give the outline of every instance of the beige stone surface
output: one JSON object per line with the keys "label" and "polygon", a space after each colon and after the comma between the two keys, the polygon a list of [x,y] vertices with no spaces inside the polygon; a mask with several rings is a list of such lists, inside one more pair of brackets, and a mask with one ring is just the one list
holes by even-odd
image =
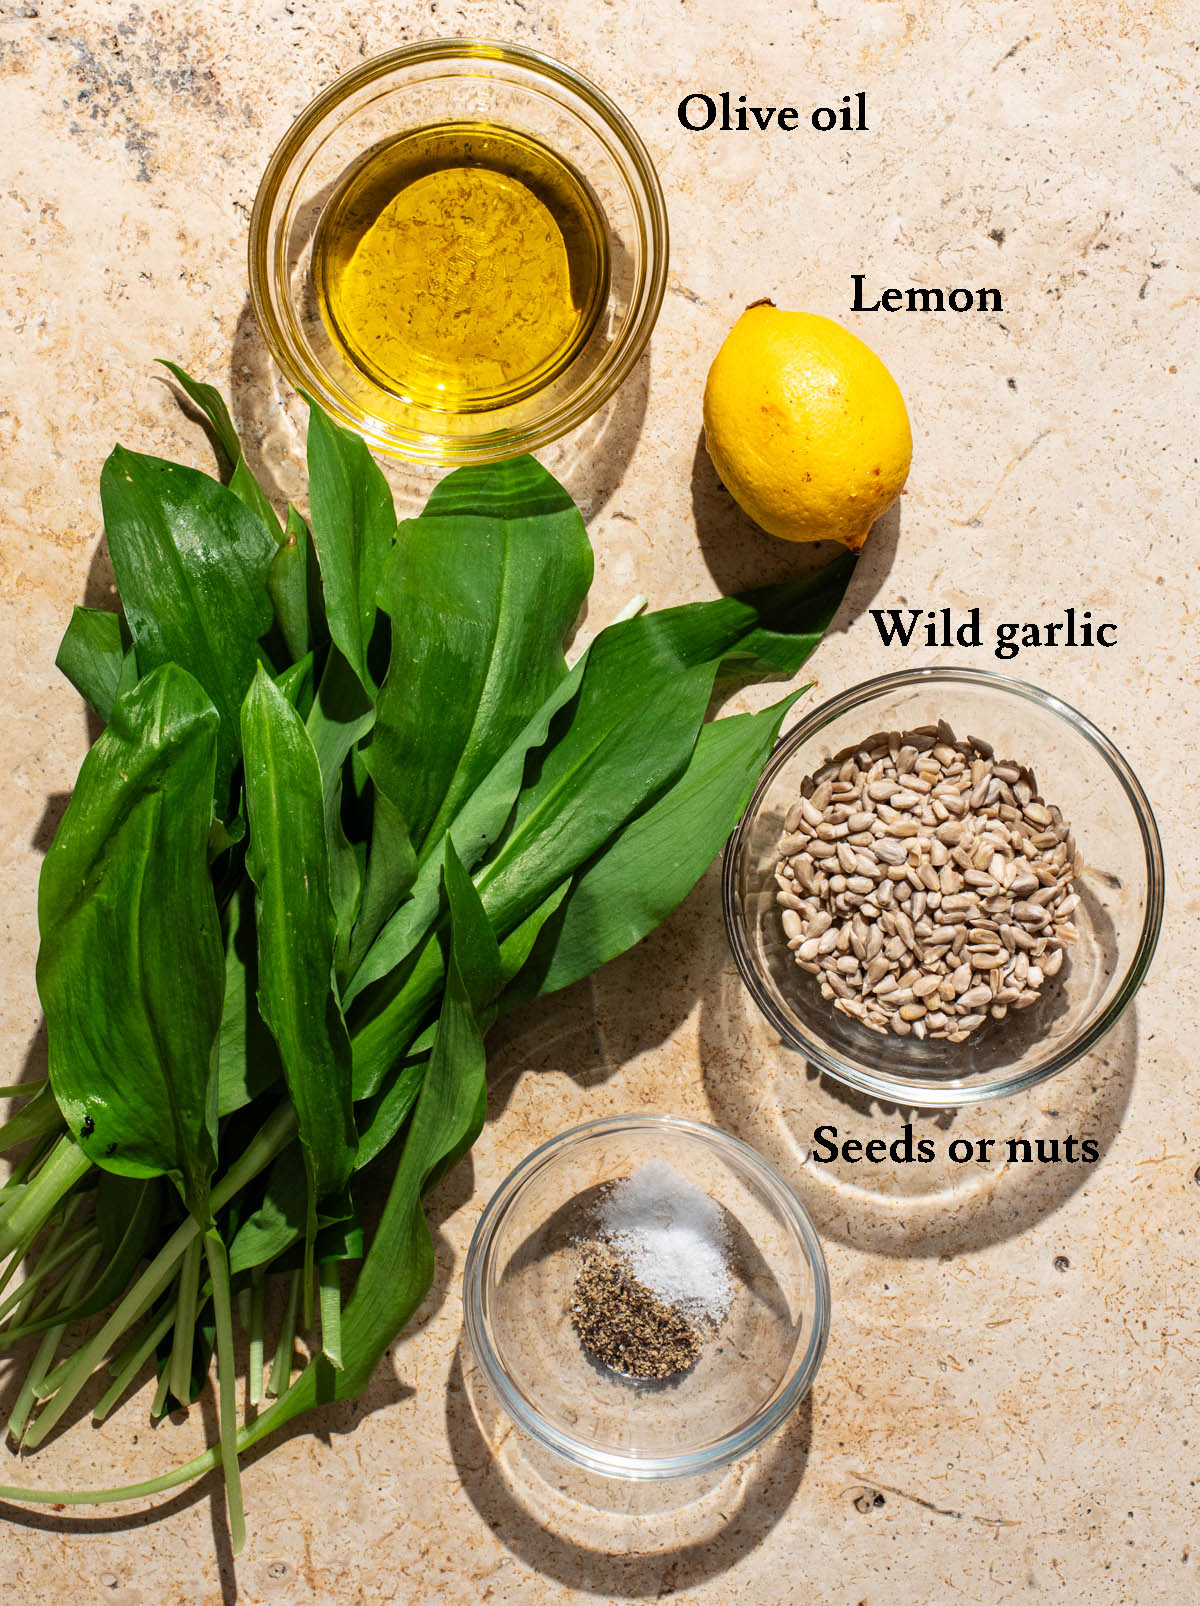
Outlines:
{"label": "beige stone surface", "polygon": [[[0,1599],[6,1603],[515,1603],[674,1597],[693,1602],[1169,1602],[1200,1600],[1195,1524],[1198,1212],[1196,679],[1196,309],[1200,288],[1196,5],[816,1],[802,7],[667,0],[318,5],[312,0],[154,5],[37,0],[0,11],[0,363],[0,649],[3,1082],[38,1064],[35,891],[40,859],[88,740],[81,705],[52,662],[72,602],[105,598],[97,474],[113,440],[208,466],[207,446],[151,363],[165,355],[224,388],[280,488],[296,483],[295,409],[270,370],[246,308],[245,239],[256,182],[273,145],[315,90],[361,59],[417,37],[473,33],[524,41],[572,63],[616,97],[649,143],[666,190],[673,235],[670,290],[648,354],[583,453],[555,453],[587,514],[598,557],[593,622],[643,590],[657,606],[788,573],[798,555],[752,531],[724,499],[698,446],[700,392],[710,357],[740,307],[759,296],[841,318],[882,353],[909,399],[917,452],[903,503],[869,543],[840,623],[812,661],[816,698],[901,664],[943,660],[997,665],[989,654],[882,648],[867,605],[983,607],[985,620],[1055,618],[1068,603],[1119,624],[1111,650],[1041,648],[1007,667],[1061,693],[1113,735],[1154,799],[1167,851],[1169,905],[1159,959],[1135,1006],[1100,1049],[1056,1082],[972,1116],[916,1118],[938,1134],[1076,1133],[1099,1141],[1097,1165],[960,1168],[903,1195],[891,1168],[832,1176],[802,1158],[807,1133],[824,1120],[864,1139],[901,1121],[804,1077],[741,994],[723,942],[715,869],[671,922],[632,957],[509,1024],[494,1045],[493,1116],[474,1154],[437,1197],[438,1285],[358,1406],[323,1417],[245,1468],[251,1538],[233,1576],[211,1482],[148,1509],[2,1510]],[[771,1153],[798,1185],[827,1244],[835,1312],[824,1371],[792,1425],[747,1465],[649,1512],[548,1469],[470,1393],[460,1346],[462,1257],[483,1200],[530,1146],[585,1117],[647,1105],[717,1121]],[[148,1425],[148,1385],[100,1432],[83,1419],[20,1466],[5,1450],[0,1479],[103,1484],[171,1467],[214,1423]],[[674,112],[683,93],[720,90],[808,108],[867,91],[868,133],[685,133]],[[870,285],[996,285],[1003,315],[850,314],[851,273]]]}

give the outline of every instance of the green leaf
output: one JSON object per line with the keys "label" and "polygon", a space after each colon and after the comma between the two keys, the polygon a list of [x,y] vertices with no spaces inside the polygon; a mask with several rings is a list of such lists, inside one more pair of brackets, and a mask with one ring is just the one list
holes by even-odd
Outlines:
{"label": "green leaf", "polygon": [[[449,833],[459,859],[468,870],[473,869],[502,832],[519,791],[528,756],[546,741],[553,719],[576,694],[585,663],[582,659],[553,691],[463,807]],[[428,932],[439,913],[442,867],[437,856],[429,855],[419,869],[409,898],[388,921],[342,993],[347,1007],[369,987],[396,972]]]}
{"label": "green leaf", "polygon": [[[365,1236],[362,1221],[349,1188],[339,1199],[337,1216],[322,1220],[317,1236],[314,1258],[319,1265],[338,1261],[361,1260],[364,1254]],[[279,1269],[287,1270],[287,1256]]]}
{"label": "green leaf", "polygon": [[234,1277],[256,1267],[268,1265],[304,1235],[308,1218],[310,1187],[302,1153],[295,1147],[289,1147],[275,1160],[268,1174],[264,1195],[258,1206],[238,1228],[229,1249],[230,1271]]}
{"label": "green leaf", "polygon": [[107,724],[117,695],[129,643],[121,616],[115,612],[76,606],[59,648],[55,662],[59,669],[86,700],[101,720]]}
{"label": "green leaf", "polygon": [[577,876],[556,917],[544,927],[530,964],[505,1000],[505,1006],[570,985],[627,950],[658,926],[682,902],[718,853],[740,817],[776,739],[784,715],[802,693],[798,691],[767,710],[720,719],[702,728],[689,764],[675,784],[646,811],[626,825]]}
{"label": "green leaf", "polygon": [[354,925],[359,912],[363,888],[363,876],[357,856],[343,826],[342,814],[345,762],[359,740],[370,730],[374,719],[374,707],[351,665],[336,647],[330,650],[306,726],[320,765],[326,838],[330,857],[331,890],[337,925],[335,967],[340,982],[345,976]]}
{"label": "green leaf", "polygon": [[54,1093],[48,1082],[43,1082],[28,1103],[0,1126],[0,1153],[55,1132],[61,1132],[64,1124]]}
{"label": "green leaf", "polygon": [[308,593],[309,583],[308,570],[311,546],[311,538],[306,524],[294,508],[289,505],[286,532],[268,570],[267,585],[275,612],[276,621],[291,660],[299,660],[308,652],[311,642]]}
{"label": "green leaf", "polygon": [[[275,1271],[301,1264],[301,1257],[288,1252],[304,1238],[308,1216],[309,1185],[303,1155],[295,1145],[285,1150],[274,1162],[268,1174],[264,1194],[257,1207],[238,1228],[229,1251],[231,1276],[270,1264]],[[347,1258],[356,1236],[361,1237],[361,1225],[349,1189],[325,1196],[316,1212],[315,1258]]]}
{"label": "green leaf", "polygon": [[178,365],[166,359],[158,359],[159,364],[169,371],[190,399],[208,417],[231,469],[242,454],[241,443],[224,399],[215,387],[195,379]]}
{"label": "green leaf", "polygon": [[44,863],[39,892],[38,986],[48,1025],[50,1078],[60,1107],[89,1160],[127,1176],[170,1175],[198,1221],[207,1219],[209,1181],[216,1162],[216,1094],[214,1045],[222,1007],[224,959],[218,914],[206,863],[217,746],[217,712],[194,679],[172,664],[149,673],[113,707],[111,723],[85,757],[70,805]]}
{"label": "green leaf", "polygon": [[436,846],[463,804],[567,673],[561,645],[583,604],[592,576],[592,554],[582,519],[566,492],[533,458],[525,457],[490,467],[459,469],[441,483],[421,517],[402,523],[379,588],[380,605],[392,620],[392,651],[367,758],[370,771],[402,813],[419,857]]}
{"label": "green leaf", "polygon": [[729,598],[667,610],[618,623],[603,631],[590,648],[578,699],[565,726],[522,791],[510,833],[477,879],[494,929],[504,934],[680,773],[690,758],[716,670],[733,660],[756,671],[795,671],[810,653],[840,601],[854,561],[840,558],[809,581]]}
{"label": "green leaf", "polygon": [[265,574],[277,547],[266,525],[227,489],[200,472],[117,447],[104,465],[100,482],[106,533],[126,617],[142,672],[173,662],[189,672],[207,692],[221,717],[215,796],[221,813],[239,752],[238,711],[259,659],[258,641],[272,623]]}
{"label": "green leaf", "polygon": [[315,694],[314,675],[314,658],[311,650],[276,676],[276,684],[286,699],[300,714],[307,721],[312,708]]}
{"label": "green leaf", "polygon": [[506,934],[686,766],[710,699],[717,665],[714,660],[693,665],[659,662],[648,634],[617,626],[605,632],[592,645],[577,701],[557,742],[547,747],[519,799],[511,832],[479,876],[479,888],[495,930]]}
{"label": "green leaf", "polygon": [[374,789],[371,839],[361,903],[349,956],[349,968],[352,973],[360,957],[369,949],[384,924],[411,889],[417,873],[417,860],[402,814],[377,785]]}
{"label": "green leaf", "polygon": [[217,1043],[218,1069],[218,1109],[222,1117],[243,1108],[282,1076],[282,1067],[274,1038],[262,1018],[258,1006],[258,964],[253,887],[247,882],[241,883],[228,905],[224,1002]]}
{"label": "green leaf", "polygon": [[433,1243],[421,1206],[422,1193],[471,1145],[481,1126],[486,1105],[485,1052],[471,999],[488,990],[493,956],[483,939],[477,898],[447,842],[444,870],[450,910],[451,942],[446,987],[434,1044],[384,1212],[342,1319],[342,1371],[311,1365],[292,1388],[303,1396],[347,1397],[360,1391],[389,1344],[432,1285]]}
{"label": "green leaf", "polygon": [[840,605],[857,562],[857,553],[843,552],[808,577],[702,603],[688,604],[642,616],[641,622],[652,626],[665,645],[693,663],[711,655],[721,658],[720,674],[752,679],[795,674],[817,646]]}
{"label": "green leaf", "polygon": [[456,964],[466,986],[474,1010],[477,1015],[492,1001],[498,989],[501,972],[501,956],[499,947],[478,892],[456,854],[451,839],[447,836],[444,841],[444,876],[450,925],[449,960]]}
{"label": "green leaf", "polygon": [[159,359],[160,364],[169,370],[191,400],[205,414],[213,428],[231,469],[229,489],[261,518],[278,540],[283,533],[272,505],[248,468],[241,443],[224,399],[215,387],[194,379],[181,368],[170,361]]}
{"label": "green leaf", "polygon": [[307,448],[311,527],[318,558],[330,636],[369,693],[375,690],[367,659],[376,616],[376,594],[385,559],[391,547],[397,522],[388,484],[361,438],[339,428],[311,400]]}
{"label": "green leaf", "polygon": [[259,1008],[277,1043],[297,1121],[309,1182],[309,1240],[315,1232],[317,1199],[344,1186],[353,1168],[355,1137],[351,1106],[351,1057],[349,1040],[336,994],[333,973],[336,921],[330,893],[330,874],[319,763],[302,721],[261,668],[246,698],[242,716],[246,796],[252,838],[246,867],[258,890],[256,916],[258,934]]}
{"label": "green leaf", "polygon": [[501,983],[506,986],[524,969],[534,951],[541,933],[560,907],[571,888],[573,882],[569,879],[563,882],[519,925],[508,935],[500,946]]}
{"label": "green leaf", "polygon": [[392,1141],[400,1130],[418,1096],[428,1065],[431,1049],[426,1049],[422,1054],[410,1056],[392,1071],[385,1085],[380,1091],[356,1105],[359,1139],[356,1165],[360,1170],[372,1162]]}

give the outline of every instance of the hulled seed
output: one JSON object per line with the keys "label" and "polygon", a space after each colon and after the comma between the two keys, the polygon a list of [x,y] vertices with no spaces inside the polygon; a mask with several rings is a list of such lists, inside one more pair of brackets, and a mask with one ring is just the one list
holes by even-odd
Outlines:
{"label": "hulled seed", "polygon": [[870,1030],[961,1042],[978,1027],[1038,1002],[1043,984],[1060,971],[1080,900],[1072,885],[1083,864],[1062,811],[1040,799],[1032,771],[1012,760],[997,760],[990,745],[972,737],[959,740],[945,720],[904,732],[882,733],[843,751],[801,783],[799,799],[786,811],[775,876],[784,934],[800,968],[816,976],[822,997]]}

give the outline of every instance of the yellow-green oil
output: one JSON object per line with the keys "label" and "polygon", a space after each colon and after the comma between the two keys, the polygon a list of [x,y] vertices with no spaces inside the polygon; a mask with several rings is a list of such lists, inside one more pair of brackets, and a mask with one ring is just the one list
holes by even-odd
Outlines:
{"label": "yellow-green oil", "polygon": [[402,402],[446,413],[467,413],[504,407],[539,390],[564,369],[586,343],[608,292],[608,256],[604,225],[596,200],[575,170],[538,141],[514,130],[481,121],[426,126],[375,146],[352,169],[324,210],[314,243],[314,279],[323,322],[345,358],[369,380]]}

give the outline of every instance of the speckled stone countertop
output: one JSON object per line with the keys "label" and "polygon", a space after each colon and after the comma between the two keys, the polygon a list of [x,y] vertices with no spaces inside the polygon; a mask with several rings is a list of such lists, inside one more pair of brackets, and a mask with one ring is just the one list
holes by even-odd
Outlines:
{"label": "speckled stone countertop", "polygon": [[[1200,1599],[1195,1532],[1198,1180],[1196,719],[1196,306],[1200,291],[1195,6],[822,0],[791,9],[761,0],[719,9],[709,0],[487,0],[347,8],[290,0],[244,6],[37,1],[0,10],[0,104],[4,109],[0,567],[4,1082],[45,1059],[33,978],[37,870],[89,737],[79,702],[52,662],[71,603],[110,595],[100,542],[99,467],[113,441],[210,466],[206,443],[151,362],[166,355],[228,391],[260,465],[286,493],[297,475],[296,410],[271,371],[246,304],[245,237],[257,179],[275,142],[316,89],[363,58],[421,36],[475,33],[527,42],[572,63],[620,102],[650,146],[665,186],[674,238],[669,291],[649,352],[603,420],[555,460],[585,510],[598,556],[592,619],[610,617],[638,590],[661,606],[787,574],[796,554],[752,530],[726,500],[697,445],[706,365],[739,309],[757,296],[839,317],[874,345],[899,379],[914,419],[915,459],[907,494],[869,542],[840,622],[811,662],[816,698],[905,663],[991,657],[881,646],[867,606],[983,606],[986,618],[1049,619],[1071,603],[1120,626],[1112,649],[1041,648],[1006,666],[1061,693],[1113,735],[1155,802],[1167,852],[1169,908],[1157,962],[1135,1005],[1100,1048],[1062,1078],[981,1115],[913,1117],[935,1132],[1077,1134],[1098,1140],[1098,1164],[958,1168],[899,1198],[888,1166],[852,1180],[804,1162],[802,1136],[824,1120],[866,1139],[903,1119],[805,1079],[741,994],[723,942],[716,869],[642,951],[508,1024],[493,1046],[493,1116],[472,1157],[435,1196],[437,1287],[356,1408],[335,1410],[245,1468],[251,1537],[234,1576],[207,1483],[148,1512],[3,1510],[0,1599],[7,1603],[460,1603],[671,1598],[699,1602],[1172,1602]],[[460,1272],[481,1202],[534,1143],[584,1118],[643,1105],[715,1120],[761,1146],[795,1181],[827,1245],[835,1306],[827,1362],[788,1430],[714,1488],[636,1508],[545,1466],[473,1396],[461,1345]],[[149,1385],[101,1432],[82,1420],[0,1481],[108,1483],[169,1468],[213,1429],[203,1412],[149,1429]],[[867,91],[868,133],[686,134],[674,111],[683,93],[719,90],[808,108]],[[1003,315],[851,314],[852,273],[868,285],[997,285]]]}

